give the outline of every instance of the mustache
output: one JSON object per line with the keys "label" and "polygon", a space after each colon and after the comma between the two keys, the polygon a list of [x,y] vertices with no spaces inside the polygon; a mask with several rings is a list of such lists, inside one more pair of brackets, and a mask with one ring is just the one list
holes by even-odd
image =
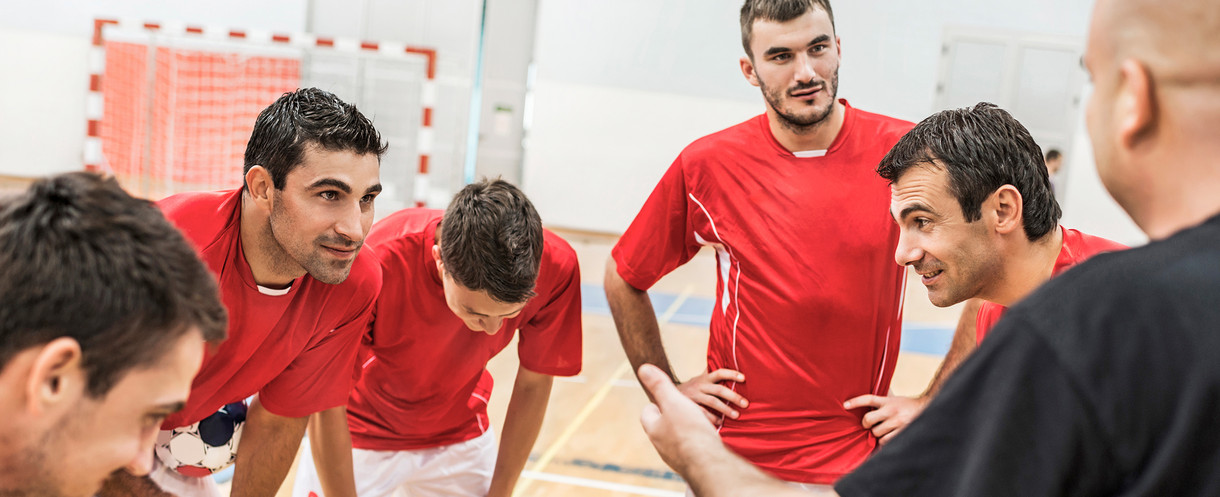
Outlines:
{"label": "mustache", "polygon": [[361,248],[363,244],[363,241],[357,241],[341,236],[322,236],[317,239],[317,243],[325,246],[347,250],[353,250]]}
{"label": "mustache", "polygon": [[909,265],[918,273],[926,273],[945,269],[941,263],[937,262],[916,262]]}
{"label": "mustache", "polygon": [[808,90],[823,89],[826,87],[825,81],[817,81],[813,82],[808,82],[800,83],[793,87],[788,89],[787,93],[791,96],[795,93]]}

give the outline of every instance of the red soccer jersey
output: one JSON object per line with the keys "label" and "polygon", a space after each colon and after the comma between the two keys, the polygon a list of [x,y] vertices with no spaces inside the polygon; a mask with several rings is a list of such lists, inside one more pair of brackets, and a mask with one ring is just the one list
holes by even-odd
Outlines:
{"label": "red soccer jersey", "polygon": [[201,370],[194,379],[186,409],[169,417],[162,425],[165,430],[191,424],[217,411],[220,407],[258,393],[261,402],[271,413],[295,418],[343,404],[351,387],[351,372],[361,336],[366,331],[382,278],[374,256],[366,246],[357,257],[346,281],[337,285],[325,284],[307,275],[297,279],[283,295],[269,295],[258,287],[243,252],[240,237],[241,189],[217,192],[177,194],[158,202],[166,217],[182,231],[217,278],[222,300],[229,313],[228,337],[217,349],[207,351]]}
{"label": "red soccer jersey", "polygon": [[492,387],[492,378],[485,368],[488,361],[509,344],[519,331],[518,353],[522,367],[534,372],[558,376],[578,375],[582,362],[580,278],[575,252],[562,238],[545,230],[543,255],[534,296],[518,316],[506,320],[499,333],[493,335],[472,331],[447,306],[432,250],[443,211],[424,209],[408,209],[389,215],[374,226],[367,241],[377,249],[384,276],[384,286],[376,307],[376,318],[361,353],[362,371],[348,401],[348,419],[354,448],[375,450],[410,450],[447,445],[475,438],[489,427],[486,409]]}
{"label": "red soccer jersey", "polygon": [[890,188],[874,171],[881,158],[913,124],[847,107],[843,127],[825,154],[800,158],[782,147],[771,135],[766,114],[695,141],[678,156],[612,252],[620,275],[632,286],[645,290],[708,244],[715,248],[718,260],[717,303],[711,320],[707,368],[735,368],[747,378],[734,388],[751,402],[738,419],[724,419],[720,433],[725,443],[748,460],[785,481],[829,483],[853,469],[873,451],[877,440],[860,425],[864,410],[845,411],[843,401],[865,393],[886,395],[899,349],[904,271],[892,260],[899,232],[889,216]]}
{"label": "red soccer jersey", "polygon": [[[1052,271],[1052,278],[1071,267],[1082,262],[1099,253],[1121,250],[1126,250],[1126,246],[1110,240],[1082,233],[1076,230],[1060,227],[1063,234],[1061,249]],[[1007,307],[985,300],[980,307],[976,319],[976,343],[980,344],[986,335],[1000,319]]]}

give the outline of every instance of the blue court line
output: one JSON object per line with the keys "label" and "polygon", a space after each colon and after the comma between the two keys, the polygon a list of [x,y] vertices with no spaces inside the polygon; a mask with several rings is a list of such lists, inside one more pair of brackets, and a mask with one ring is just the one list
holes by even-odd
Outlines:
{"label": "blue court line", "polygon": [[[948,350],[952,340],[953,328],[936,324],[913,322],[904,322],[900,347],[901,351],[943,356]],[[710,320],[715,304],[715,298],[691,296],[677,309],[669,322],[673,323],[706,327],[710,325]],[[609,307],[602,285],[581,284],[583,313],[610,315]],[[659,313],[668,308],[676,299],[678,295],[654,291],[649,293],[655,311]]]}

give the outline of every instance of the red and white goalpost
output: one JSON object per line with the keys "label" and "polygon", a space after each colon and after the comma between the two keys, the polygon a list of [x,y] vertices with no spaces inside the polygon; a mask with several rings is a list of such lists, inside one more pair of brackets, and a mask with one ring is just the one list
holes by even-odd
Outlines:
{"label": "red and white goalpost", "polygon": [[[423,206],[428,192],[429,159],[433,145],[433,110],[436,100],[436,50],[399,43],[328,38],[305,33],[285,34],[174,23],[139,22],[113,19],[95,19],[86,115],[88,122],[84,153],[85,169],[111,172],[133,193],[156,199],[180,191],[240,187],[244,149],[258,113],[283,93],[315,82],[322,67],[329,67],[344,92],[335,92],[373,119],[392,148],[382,163],[383,184],[389,171],[402,167],[400,177],[412,184],[414,205]],[[402,151],[414,151],[413,160]]]}

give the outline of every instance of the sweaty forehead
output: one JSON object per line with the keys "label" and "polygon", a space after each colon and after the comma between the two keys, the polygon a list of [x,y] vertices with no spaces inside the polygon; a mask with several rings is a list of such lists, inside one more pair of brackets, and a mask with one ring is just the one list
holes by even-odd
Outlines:
{"label": "sweaty forehead", "polygon": [[931,210],[942,215],[948,212],[946,202],[955,202],[949,189],[947,172],[941,167],[934,164],[922,164],[911,167],[891,184],[891,214],[896,219],[900,219],[904,210],[913,207]]}

